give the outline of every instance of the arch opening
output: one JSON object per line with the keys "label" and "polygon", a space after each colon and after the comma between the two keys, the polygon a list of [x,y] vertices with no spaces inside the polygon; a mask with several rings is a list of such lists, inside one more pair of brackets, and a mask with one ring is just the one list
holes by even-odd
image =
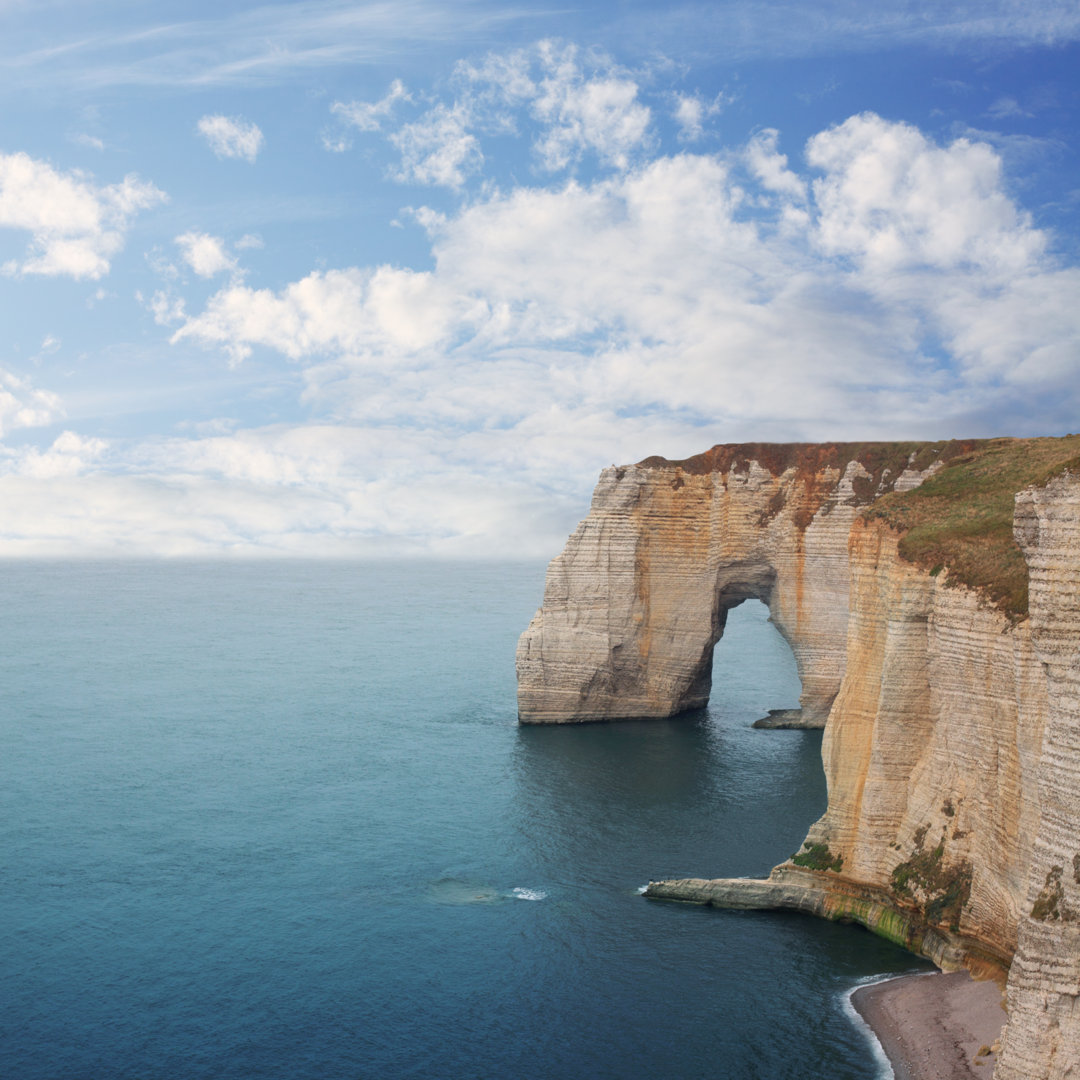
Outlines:
{"label": "arch opening", "polygon": [[824,638],[830,629],[820,625],[826,621],[804,604],[804,590],[797,582],[793,589],[790,574],[785,580],[771,564],[755,561],[723,565],[711,597],[711,615],[706,615],[709,634],[698,639],[700,651],[691,679],[689,695],[684,700],[691,709],[708,705],[713,689],[713,664],[716,648],[724,636],[730,612],[749,601],[759,602],[768,609],[771,626],[787,645],[797,669],[800,686],[798,703],[790,706],[773,706],[755,722],[755,727],[820,729],[824,727],[839,686],[843,668],[843,651]]}
{"label": "arch opening", "polygon": [[759,597],[739,598],[724,609],[721,632],[713,646],[710,661],[711,695],[718,704],[742,717],[753,717],[754,727],[796,726],[801,717],[800,700],[802,684],[795,655],[788,640],[772,617],[767,603]]}

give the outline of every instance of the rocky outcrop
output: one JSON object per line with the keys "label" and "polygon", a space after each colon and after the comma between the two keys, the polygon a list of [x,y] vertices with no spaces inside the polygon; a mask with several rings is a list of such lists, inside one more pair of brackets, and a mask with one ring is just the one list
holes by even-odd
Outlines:
{"label": "rocky outcrop", "polygon": [[1067,473],[1016,495],[1015,535],[1028,569],[1029,614],[1001,610],[979,589],[960,586],[948,563],[920,567],[902,556],[903,537],[888,518],[866,510],[887,490],[911,490],[936,464],[905,446],[903,456],[833,447],[799,448],[782,457],[765,448],[720,448],[684,464],[656,461],[603,473],[590,514],[549,569],[544,604],[519,644],[519,711],[525,723],[671,714],[706,702],[710,656],[730,607],[752,596],[764,600],[794,653],[803,683],[803,715],[825,726],[822,752],[830,799],[799,854],[763,882],[717,879],[651,883],[647,895],[727,906],[784,907],[860,922],[948,968],[963,964],[982,974],[1008,974],[1009,1017],[996,1078],[1034,1080],[1080,1076],[1080,476]]}
{"label": "rocky outcrop", "polygon": [[[975,966],[969,945],[947,929],[930,927],[917,913],[898,909],[886,891],[843,879],[823,880],[819,873],[781,865],[766,880],[744,879],[686,879],[650,882],[644,894],[653,899],[672,900],[731,909],[756,910],[794,910],[835,921],[857,923],[911,951],[930,958],[945,971]],[[989,973],[1001,974],[1001,968],[989,957],[984,966]]]}

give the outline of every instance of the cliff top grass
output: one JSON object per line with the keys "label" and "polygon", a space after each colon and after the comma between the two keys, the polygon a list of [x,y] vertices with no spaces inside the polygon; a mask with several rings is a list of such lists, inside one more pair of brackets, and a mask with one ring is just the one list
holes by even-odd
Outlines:
{"label": "cliff top grass", "polygon": [[973,587],[1005,613],[1016,619],[1028,613],[1028,580],[1026,563],[1013,535],[1014,495],[1027,486],[1040,486],[1066,470],[1080,473],[1080,434],[1061,438],[995,439],[967,442],[960,452],[942,450],[943,467],[914,490],[884,494],[864,511],[864,518],[883,520],[904,534],[900,542],[900,555],[935,575],[947,568],[949,583]]}

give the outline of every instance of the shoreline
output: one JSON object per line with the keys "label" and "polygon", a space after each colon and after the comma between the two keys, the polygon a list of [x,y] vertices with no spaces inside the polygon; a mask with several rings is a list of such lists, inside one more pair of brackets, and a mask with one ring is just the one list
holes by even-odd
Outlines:
{"label": "shoreline", "polygon": [[850,1004],[875,1035],[891,1066],[896,1080],[968,1080],[979,1077],[989,1080],[997,1060],[997,1044],[1006,1018],[1000,986],[993,982],[976,982],[966,970],[945,974],[938,972],[906,975],[855,988],[850,997]]}

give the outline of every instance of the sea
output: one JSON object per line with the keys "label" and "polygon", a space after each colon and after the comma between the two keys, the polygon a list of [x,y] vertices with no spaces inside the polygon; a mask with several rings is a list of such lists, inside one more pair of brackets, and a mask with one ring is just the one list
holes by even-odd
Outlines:
{"label": "sea", "polygon": [[723,1078],[727,1080],[866,1080],[881,1075],[879,1056],[844,999],[857,982],[929,966],[864,930],[789,913],[728,912],[649,900],[639,894],[651,877],[762,875],[795,850],[827,801],[819,732],[753,730],[754,719],[797,702],[799,683],[790,651],[757,601],[739,607],[715,651],[713,697],[707,709],[672,719],[564,726],[518,726],[515,699],[514,645],[543,597],[543,563],[232,561],[6,562],[0,566],[0,1076],[7,1080],[344,1080],[348,1078]]}

